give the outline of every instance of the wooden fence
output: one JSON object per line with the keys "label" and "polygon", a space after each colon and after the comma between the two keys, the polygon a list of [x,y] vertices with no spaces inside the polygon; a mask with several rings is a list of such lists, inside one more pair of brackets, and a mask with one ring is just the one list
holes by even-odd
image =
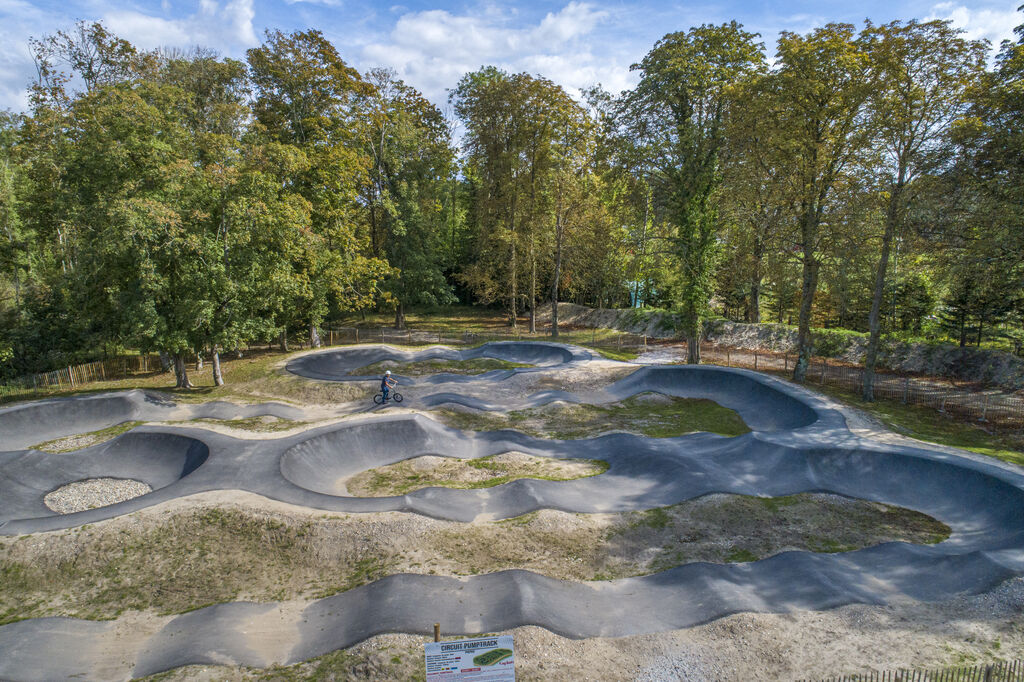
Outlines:
{"label": "wooden fence", "polygon": [[[875,394],[877,398],[930,407],[960,419],[990,423],[1011,428],[1024,428],[1024,396],[1002,391],[955,387],[942,380],[900,375],[881,371],[876,373]],[[89,382],[123,379],[134,374],[158,371],[160,367],[159,355],[134,355],[63,368],[55,371],[22,378],[0,386],[0,401],[32,397],[37,394],[72,389]],[[321,331],[321,341],[327,346],[365,343],[471,345],[494,340],[555,340],[545,333],[533,334],[512,330],[395,329],[387,328],[332,327]],[[795,355],[702,344],[701,353],[703,363],[763,371],[790,372],[795,361]],[[643,351],[655,342],[645,336],[610,330],[565,330],[557,339],[561,342],[587,345],[601,349]],[[806,383],[838,387],[859,392],[863,379],[863,367],[824,358],[811,358]],[[296,337],[291,347],[305,348],[309,340]],[[231,362],[231,354],[223,354],[223,360]],[[685,343],[679,351],[685,359]]]}
{"label": "wooden fence", "polygon": [[889,671],[831,677],[820,682],[1024,682],[1024,661],[1012,661],[978,665],[970,667],[958,667],[932,671],[911,671],[907,670]]}
{"label": "wooden fence", "polygon": [[124,379],[135,374],[154,372],[161,369],[159,354],[121,356],[79,365],[65,367],[49,372],[31,375],[0,384],[0,398],[53,389],[61,390],[72,389],[87,383]]}

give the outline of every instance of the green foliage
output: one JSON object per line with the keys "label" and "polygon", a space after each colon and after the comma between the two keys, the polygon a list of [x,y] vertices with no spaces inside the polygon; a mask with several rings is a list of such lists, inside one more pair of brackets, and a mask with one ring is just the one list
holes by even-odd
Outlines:
{"label": "green foliage", "polygon": [[642,71],[639,85],[623,102],[631,131],[642,143],[657,212],[673,227],[670,241],[677,263],[680,287],[677,293],[683,329],[691,343],[690,362],[698,362],[702,320],[708,315],[718,255],[719,218],[713,198],[721,183],[720,156],[725,145],[725,116],[735,89],[746,79],[753,77],[764,64],[760,44],[754,42],[754,37],[734,22],[720,26],[705,26],[665,36],[635,69]]}
{"label": "green foliage", "polygon": [[[549,300],[672,308],[662,321],[692,337],[714,313],[735,319],[797,323],[802,355],[811,352],[811,327],[838,327],[906,337],[934,336],[1019,351],[1024,340],[1024,230],[1020,155],[1024,37],[1006,43],[987,71],[983,47],[943,21],[897,21],[882,25],[826,24],[801,35],[783,32],[769,67],[756,38],[734,22],[667,34],[637,65],[638,86],[618,96],[590,87],[579,102],[547,78],[484,67],[461,78],[449,99],[465,131],[458,160],[448,120],[418,92],[384,69],[357,74],[321,32],[269,32],[243,63],[200,48],[184,52],[142,51],[95,22],[32,41],[38,73],[26,115],[0,113],[0,378],[47,370],[132,350],[157,350],[177,356],[180,385],[189,385],[182,358],[193,353],[227,350],[301,331],[317,342],[316,326],[356,311],[385,310],[401,327],[407,308],[468,300],[504,306],[510,323]],[[818,353],[841,353],[850,340],[830,333],[817,339]]]}

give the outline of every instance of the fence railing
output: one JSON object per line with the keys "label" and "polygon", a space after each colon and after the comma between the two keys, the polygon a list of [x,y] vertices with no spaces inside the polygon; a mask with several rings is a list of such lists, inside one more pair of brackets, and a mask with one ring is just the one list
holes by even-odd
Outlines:
{"label": "fence railing", "polygon": [[[936,379],[913,377],[880,371],[876,373],[874,393],[877,398],[930,407],[960,419],[983,422],[1014,428],[1024,428],[1024,396],[999,391],[954,387]],[[521,330],[426,328],[400,330],[386,327],[332,327],[321,330],[321,341],[326,346],[371,343],[383,343],[403,345],[439,344],[452,345],[472,345],[494,340],[553,340],[548,333],[530,334]],[[23,398],[75,388],[90,382],[124,379],[135,374],[158,371],[161,367],[159,355],[132,355],[63,368],[55,371],[22,378],[0,386],[0,401]],[[789,372],[797,357],[792,354],[732,348],[706,343],[701,346],[702,363],[766,371]],[[601,349],[642,352],[655,343],[664,344],[665,340],[657,340],[641,335],[604,329],[570,329],[562,332],[556,340],[566,343],[587,345]],[[807,384],[838,387],[859,392],[863,379],[863,367],[824,358],[812,358],[807,375]],[[296,338],[291,347],[306,348],[308,340]],[[224,354],[223,359],[230,363],[232,355]],[[685,358],[684,343],[679,353]]]}
{"label": "fence railing", "polygon": [[[966,667],[959,667],[930,671],[897,670],[831,677],[819,682],[1024,682],[1024,662],[1018,661],[999,662]],[[812,682],[807,680],[802,682]]]}
{"label": "fence railing", "polygon": [[153,372],[161,369],[161,365],[159,355],[146,354],[142,355],[121,356],[79,365],[64,367],[53,371],[21,377],[0,385],[0,399],[19,396],[39,391],[73,389],[87,383],[124,379],[136,374]]}
{"label": "fence railing", "polygon": [[[1020,395],[993,390],[957,388],[944,383],[940,380],[908,376],[879,371],[875,374],[874,391],[875,398],[929,407],[961,419],[983,422],[1014,428],[1024,428],[1024,399]],[[702,361],[709,364],[747,368],[762,371],[792,371],[796,359],[796,355],[719,347],[708,344],[701,349]],[[812,358],[808,368],[806,383],[810,385],[825,385],[860,392],[863,382],[864,368],[825,358]]]}

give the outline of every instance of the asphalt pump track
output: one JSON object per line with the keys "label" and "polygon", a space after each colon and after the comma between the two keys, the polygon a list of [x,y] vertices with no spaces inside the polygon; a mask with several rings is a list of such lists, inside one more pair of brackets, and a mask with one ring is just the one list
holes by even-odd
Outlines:
{"label": "asphalt pump track", "polygon": [[[907,598],[929,601],[985,591],[1024,572],[1024,474],[1018,468],[971,457],[871,441],[850,432],[843,416],[814,394],[769,376],[738,369],[703,366],[646,366],[585,399],[608,402],[651,391],[673,396],[708,398],[737,411],[753,431],[732,439],[702,432],[674,438],[652,438],[617,432],[588,439],[563,441],[534,438],[515,431],[459,432],[420,414],[392,414],[379,410],[293,435],[268,440],[242,440],[201,428],[141,426],[105,443],[67,454],[49,454],[25,448],[34,443],[136,419],[148,420],[217,415],[223,418],[267,414],[297,419],[302,410],[279,404],[239,406],[226,403],[183,406],[146,392],[134,391],[34,402],[0,411],[0,535],[26,534],[80,526],[192,494],[216,490],[242,490],[309,508],[349,513],[399,511],[464,522],[480,517],[503,519],[546,508],[583,513],[652,509],[713,493],[778,496],[809,492],[831,493],[910,508],[932,516],[953,529],[947,541],[928,546],[893,542],[845,553],[785,552],[756,562],[733,564],[691,563],[648,576],[581,583],[515,570],[464,578],[397,574],[290,611],[275,603],[225,603],[171,618],[158,632],[131,645],[113,644],[116,623],[55,617],[25,620],[0,627],[0,679],[46,680],[70,678],[139,677],[191,664],[237,664],[259,667],[300,662],[386,632],[425,633],[439,619],[449,633],[477,634],[536,624],[566,637],[622,636],[686,628],[734,613],[827,609],[853,603],[880,604]],[[589,351],[555,344],[511,341],[461,352],[437,347],[412,352],[379,345],[311,353],[289,363],[288,371],[322,380],[359,381],[353,370],[386,359],[495,357],[534,366],[470,376],[440,375],[419,380],[418,404],[431,406],[455,401],[482,409],[505,409],[581,397],[550,390],[496,404],[485,388],[521,372],[553,372],[595,361]],[[345,495],[342,480],[361,471],[424,455],[477,458],[512,450],[542,457],[603,459],[610,465],[605,474],[571,481],[519,480],[481,491],[429,488],[396,497],[360,498]],[[152,493],[105,507],[62,516],[43,505],[45,494],[70,482],[98,477],[133,478],[150,484]],[[273,631],[273,637],[254,637],[260,629]]]}

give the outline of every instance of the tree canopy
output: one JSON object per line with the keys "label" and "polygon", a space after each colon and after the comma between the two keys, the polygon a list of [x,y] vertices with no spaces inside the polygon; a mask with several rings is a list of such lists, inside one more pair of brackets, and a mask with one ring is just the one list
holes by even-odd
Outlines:
{"label": "tree canopy", "polygon": [[865,398],[883,336],[945,339],[961,345],[988,343],[1019,350],[1024,342],[1024,113],[1024,26],[988,66],[986,43],[969,40],[948,22],[908,20],[879,25],[826,24],[802,34],[782,32],[770,61],[758,37],[734,22],[669,32],[635,65],[637,87],[613,94],[597,85],[575,94],[542,75],[484,66],[455,82],[445,111],[386,69],[355,70],[320,31],[271,32],[239,62],[205,49],[143,51],[98,23],[86,23],[31,41],[38,71],[26,113],[0,112],[0,378],[49,369],[129,349],[161,352],[174,361],[180,386],[189,386],[186,359],[243,347],[301,337],[318,346],[321,327],[346,312],[373,309],[392,311],[400,328],[409,308],[461,302],[500,307],[513,327],[526,315],[534,332],[539,308],[562,300],[597,306],[661,307],[674,311],[696,363],[705,322],[714,316],[797,325],[800,356],[794,376],[802,380],[814,349],[813,327],[840,327],[869,332]]}

